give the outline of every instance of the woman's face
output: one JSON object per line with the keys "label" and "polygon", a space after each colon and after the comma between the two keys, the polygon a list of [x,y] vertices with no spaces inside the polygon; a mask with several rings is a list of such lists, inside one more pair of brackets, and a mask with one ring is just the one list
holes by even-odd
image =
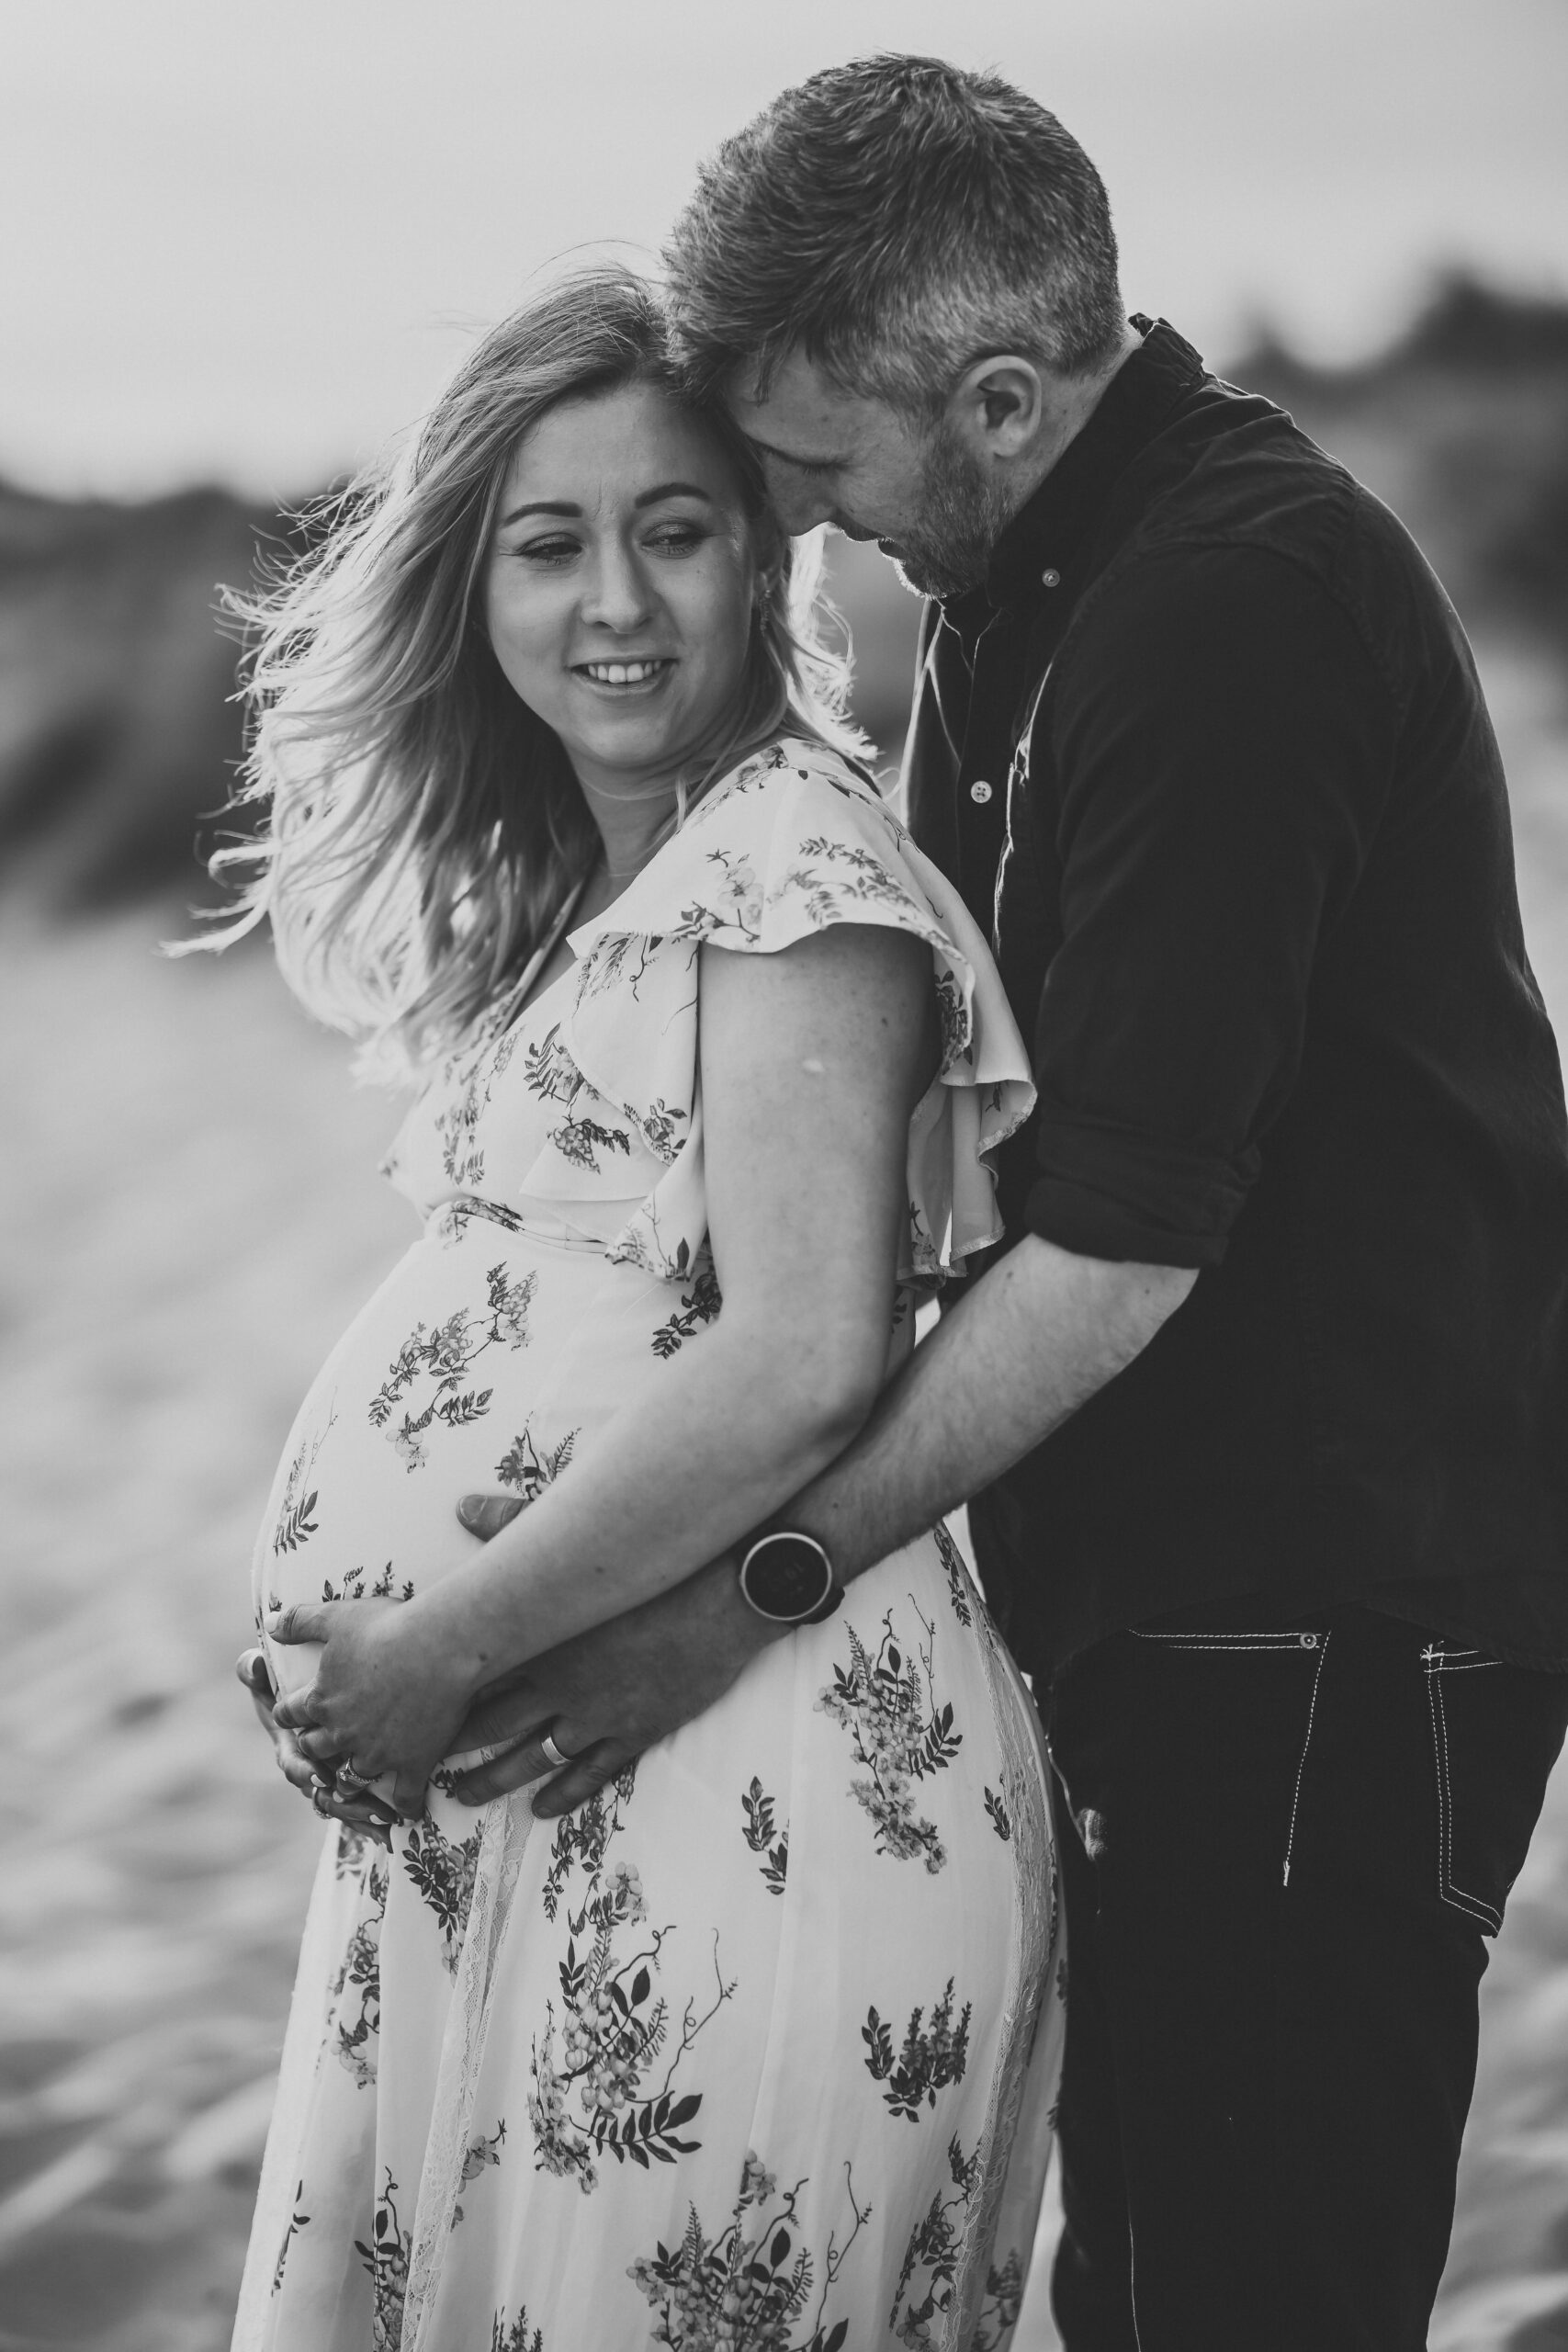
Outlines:
{"label": "woman's face", "polygon": [[729,457],[699,422],[652,386],[633,386],[558,405],[526,434],[511,458],[488,559],[485,609],[491,640],[504,674],[522,700],[560,736],[581,782],[623,794],[640,781],[661,782],[711,747],[739,695],[750,634],[756,570],[737,475]]}

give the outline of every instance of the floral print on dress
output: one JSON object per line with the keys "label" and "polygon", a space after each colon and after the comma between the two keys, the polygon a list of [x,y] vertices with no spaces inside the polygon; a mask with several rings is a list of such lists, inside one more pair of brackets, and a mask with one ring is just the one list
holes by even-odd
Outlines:
{"label": "floral print on dress", "polygon": [[945,1523],[939,1521],[932,1532],[946,1574],[953,1613],[962,1626],[968,1627],[972,1623],[971,1603],[975,1596],[962,1553]]}
{"label": "floral print on dress", "polygon": [[[628,1773],[558,1824],[543,1895],[547,1918],[563,1911],[569,1938],[557,1965],[561,2008],[558,2049],[554,1999],[546,2003],[545,2031],[533,2041],[528,2107],[539,2169],[575,2180],[585,2196],[597,2187],[604,2158],[649,2169],[650,2163],[671,2164],[702,2145],[683,2133],[703,2107],[703,2093],[674,2089],[674,2075],[704,2029],[737,1989],[721,1973],[714,1938],[714,1994],[705,2010],[689,1996],[677,2025],[669,1998],[654,1986],[671,1925],[651,1928],[637,1868],[624,1858],[609,1861],[606,1849],[621,1831],[635,1777]],[[576,1908],[567,1889],[581,1878]]]}
{"label": "floral print on dress", "polygon": [[[503,999],[491,1020],[484,1024],[475,1046],[449,1057],[443,1068],[442,1083],[449,1099],[434,1115],[433,1126],[440,1146],[443,1169],[453,1184],[467,1192],[485,1181],[485,1151],[478,1135],[490,1104],[493,1081],[505,1073],[515,1047],[515,1033],[505,1026],[513,1000]],[[456,1082],[462,1072],[467,1073],[460,1086]],[[395,1151],[389,1165],[397,1164]]]}
{"label": "floral print on dress", "polygon": [[372,2352],[400,2352],[406,2292],[412,2251],[412,2232],[401,2224],[397,2201],[399,2186],[389,2168],[383,2167],[383,2185],[375,2203],[370,2244],[355,2239],[355,2249],[371,2280],[373,2296]]}
{"label": "floral print on dress", "polygon": [[763,1858],[759,1866],[763,1882],[772,1894],[784,1894],[787,1878],[789,1831],[787,1820],[781,1830],[775,1830],[774,1801],[764,1792],[760,1778],[754,1775],[741,1799],[745,1840],[750,1850]]}
{"label": "floral print on dress", "polygon": [[895,1634],[891,1609],[884,1616],[882,1639],[874,1659],[852,1625],[844,1628],[851,1653],[850,1667],[835,1665],[833,1683],[821,1691],[817,1705],[851,1732],[855,1759],[868,1770],[850,1780],[851,1792],[875,1825],[875,1850],[904,1860],[921,1859],[929,1873],[942,1871],[948,1858],[935,1824],[916,1812],[914,1783],[949,1767],[962,1746],[963,1734],[954,1728],[953,1704],[938,1705],[933,1690],[935,1628],[921,1616],[926,1640],[913,1656]]}
{"label": "floral print on dress", "polygon": [[289,2218],[277,2255],[271,2283],[271,2291],[275,2296],[282,2288],[289,2249],[295,2237],[310,2224],[310,2215],[301,2210],[304,2194],[304,2184],[302,2178],[296,2185]]}
{"label": "floral print on dress", "polygon": [[302,1438],[290,1462],[271,1539],[273,1555],[296,1552],[319,1528],[314,1515],[319,1500],[319,1489],[308,1486],[316,1462],[336,1419],[335,1398],[329,1400],[324,1421]]}
{"label": "floral print on dress", "polygon": [[366,1905],[350,1931],[343,1957],[329,1987],[328,2031],[330,2047],[358,2089],[371,2089],[377,2081],[377,2053],[380,2024],[380,1939],[389,1890],[389,1871],[386,1860],[361,1833],[344,1830],[340,1835],[336,1871],[339,1877],[359,1877]]}
{"label": "floral print on dress", "polygon": [[704,1253],[690,1291],[681,1295],[679,1306],[656,1329],[650,1343],[655,1356],[669,1358],[703,1326],[712,1323],[717,1317],[723,1301],[716,1272]]}
{"label": "floral print on dress", "polygon": [[492,2317],[490,2352],[546,2352],[543,2332],[536,2327],[530,2335],[527,2309],[522,2309],[508,2325],[504,2308]]}
{"label": "floral print on dress", "polygon": [[330,1578],[323,1580],[321,1597],[323,1601],[396,1598],[406,1600],[413,1597],[415,1587],[412,1579],[404,1577],[395,1595],[393,1563],[389,1560],[372,1583],[367,1584],[367,1570],[361,1567],[345,1576],[340,1585],[334,1585]]}
{"label": "floral print on dress", "polygon": [[[460,2187],[464,2191],[481,2177],[487,2168],[499,2168],[502,2161],[501,2151],[508,2135],[504,2118],[498,2120],[495,2131],[488,2136],[481,2134],[469,2141],[466,2151],[460,2178]],[[465,2218],[465,2208],[459,2200],[454,2207],[450,2224],[455,2229]]]}
{"label": "floral print on dress", "polygon": [[532,1415],[496,1464],[494,1474],[499,1482],[527,1503],[532,1503],[569,1466],[581,1431],[570,1430],[556,1445],[541,1451],[533,1433]]}
{"label": "floral print on dress", "polygon": [[461,1842],[449,1839],[428,1811],[406,1835],[401,1857],[403,1871],[435,1920],[443,1965],[455,1976],[473,1893],[476,1866],[482,1831],[478,1826]]}
{"label": "floral print on dress", "polygon": [[[488,1413],[493,1389],[462,1386],[474,1363],[490,1349],[501,1344],[514,1351],[528,1344],[527,1314],[538,1276],[534,1272],[513,1281],[502,1261],[487,1270],[488,1320],[461,1306],[433,1329],[421,1321],[400,1349],[368,1408],[370,1425],[386,1432],[411,1474],[425,1466],[429,1457],[427,1434],[437,1421],[449,1428],[465,1426]],[[400,1423],[390,1426],[395,1409],[413,1385],[427,1379],[434,1392],[419,1415],[405,1411]]]}
{"label": "floral print on dress", "polygon": [[949,2315],[963,2247],[964,2228],[981,2170],[979,2148],[966,2157],[956,2135],[948,2143],[948,2165],[952,2194],[939,2188],[909,2239],[887,2325],[893,2339],[917,2352],[933,2352],[940,2339],[936,2332]]}
{"label": "floral print on dress", "polygon": [[524,1230],[525,1221],[521,1214],[496,1203],[473,1196],[464,1196],[445,1204],[434,1214],[427,1230],[429,1237],[449,1248],[461,1241],[473,1220],[479,1218],[494,1224],[506,1232],[515,1234]]}
{"label": "floral print on dress", "polygon": [[866,2066],[874,2080],[886,2084],[883,2096],[891,2112],[912,2122],[918,2120],[922,2102],[934,2110],[938,2092],[964,2078],[972,2004],[966,2001],[955,2026],[953,2018],[954,1979],[950,1977],[939,2000],[931,2006],[930,2028],[922,2027],[923,2007],[915,2007],[897,2055],[889,2028],[873,2006],[860,2032],[867,2046]]}
{"label": "floral print on dress", "polygon": [[564,1045],[558,1023],[537,1046],[529,1046],[525,1057],[525,1084],[541,1099],[561,1102],[566,1117],[549,1131],[548,1141],[560,1155],[578,1167],[599,1173],[598,1150],[631,1155],[631,1139],[624,1129],[577,1113],[576,1105],[582,1095],[593,1093]]}
{"label": "floral print on dress", "polygon": [[[773,2175],[749,2150],[743,2165],[739,2192],[726,2226],[710,2241],[694,2205],[683,2234],[672,2248],[660,2241],[653,2255],[637,2257],[627,2273],[656,2315],[651,2341],[674,2352],[715,2352],[731,2346],[753,2352],[843,2352],[850,2323],[829,2317],[830,2296],[851,2249],[872,2213],[856,2200],[850,2164],[845,2163],[845,2193],[852,2220],[840,2245],[837,2232],[830,2233],[818,2267],[802,2239],[797,2206],[806,2180],[781,2193]],[[803,2334],[795,2325],[810,2307]]]}

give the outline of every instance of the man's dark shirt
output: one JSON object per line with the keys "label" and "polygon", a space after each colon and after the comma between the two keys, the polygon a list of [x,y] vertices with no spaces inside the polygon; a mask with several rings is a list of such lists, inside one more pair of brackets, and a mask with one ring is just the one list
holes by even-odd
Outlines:
{"label": "man's dark shirt", "polygon": [[1192,1293],[1134,1363],[976,1504],[981,1564],[1024,1666],[1048,1672],[1102,1633],[1245,1596],[1274,1616],[1354,1598],[1536,1666],[1568,1666],[1568,1137],[1557,1051],[1522,943],[1504,775],[1466,639],[1440,587],[1399,522],[1269,402],[1217,381],[1169,326],[1135,321],[1146,338],[998,547],[985,587],[930,612],[907,774],[911,826],[994,938],[1010,1001],[1032,1047],[1040,1108],[1002,1158],[1006,1225],[1092,1257],[1201,1269]]}

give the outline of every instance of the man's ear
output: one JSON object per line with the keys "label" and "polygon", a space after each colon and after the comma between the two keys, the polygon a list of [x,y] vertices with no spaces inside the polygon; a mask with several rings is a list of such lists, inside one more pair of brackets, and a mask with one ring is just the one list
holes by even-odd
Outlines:
{"label": "man's ear", "polygon": [[1049,405],[1044,369],[1038,362],[1018,354],[998,354],[975,362],[964,373],[948,400],[949,423],[972,456],[987,468],[1010,465],[1032,449],[1044,424]]}

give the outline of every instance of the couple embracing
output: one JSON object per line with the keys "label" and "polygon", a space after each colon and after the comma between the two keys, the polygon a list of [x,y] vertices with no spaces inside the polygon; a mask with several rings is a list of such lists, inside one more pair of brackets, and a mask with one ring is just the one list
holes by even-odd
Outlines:
{"label": "couple embracing", "polygon": [[[258,1544],[251,1681],[285,1770],[328,1818],[235,2337],[240,2352],[627,2352],[645,2344],[860,2352],[886,2344],[1000,2352],[1016,2328],[1048,2152],[1059,2145],[1066,2221],[1052,2299],[1068,2352],[1424,2345],[1475,2064],[1477,1984],[1568,1720],[1568,1147],[1557,1054],[1520,936],[1503,775],[1470,654],[1451,607],[1401,526],[1268,402],[1217,380],[1171,326],[1122,313],[1106,192],[1066,130],[1002,81],[886,56],[814,76],[720,148],[674,230],[661,293],[615,271],[566,280],[482,340],[400,461],[370,483],[258,617],[251,787],[270,810],[248,897],[301,999],[420,1089],[387,1165],[423,1230],[335,1349],[299,1410]],[[900,820],[862,765],[797,539],[825,522],[878,543],[927,605]],[[942,1522],[967,1500],[985,1599]]]}

